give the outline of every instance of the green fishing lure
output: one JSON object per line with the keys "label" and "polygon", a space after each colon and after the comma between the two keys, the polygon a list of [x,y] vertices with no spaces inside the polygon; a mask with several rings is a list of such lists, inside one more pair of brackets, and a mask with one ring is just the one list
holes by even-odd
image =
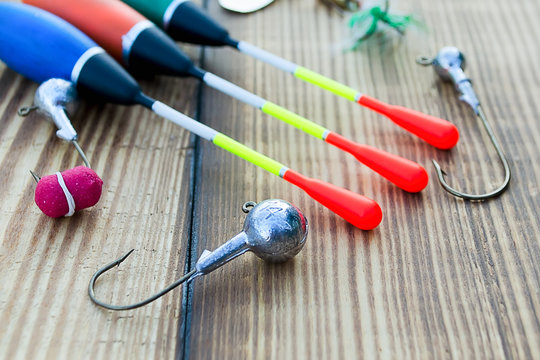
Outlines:
{"label": "green fishing lure", "polygon": [[355,0],[325,0],[325,2],[330,2],[334,5],[342,12],[352,12],[348,25],[351,30],[352,34],[351,44],[349,50],[355,50],[369,38],[376,34],[383,33],[388,29],[393,29],[398,35],[404,35],[407,28],[412,25],[423,28],[424,24],[411,14],[403,15],[389,13],[390,1],[386,0],[383,5],[371,5]]}

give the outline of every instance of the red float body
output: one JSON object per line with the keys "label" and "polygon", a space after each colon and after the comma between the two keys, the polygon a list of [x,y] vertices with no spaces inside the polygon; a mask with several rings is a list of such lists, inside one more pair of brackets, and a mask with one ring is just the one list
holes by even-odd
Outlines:
{"label": "red float body", "polygon": [[459,133],[457,127],[451,123],[445,120],[413,110],[400,106],[390,105],[369,96],[363,95],[358,101],[358,103],[386,116],[401,127],[416,135],[425,141],[440,149],[446,150],[450,149],[456,145],[459,139]]}
{"label": "red float body", "polygon": [[336,186],[316,179],[312,179],[305,176],[290,169],[288,169],[283,176],[283,179],[301,188],[314,199],[328,208],[355,226],[363,230],[371,230],[378,226],[382,220],[383,215],[380,206],[373,200],[345,189]]}
{"label": "red float body", "polygon": [[[61,173],[67,188],[73,197],[75,202],[75,212],[95,205],[99,201],[102,191],[103,180],[91,169],[84,166],[79,166],[72,169],[67,170]],[[64,216],[69,212],[69,206],[65,195],[58,181],[57,175],[53,174],[41,178],[36,187],[35,192],[35,201],[37,205],[43,213],[50,217],[56,218]]]}
{"label": "red float body", "polygon": [[336,133],[330,132],[325,141],[354,155],[358,160],[390,181],[404,190],[413,193],[420,192],[428,185],[429,177],[425,169],[417,163],[406,159],[380,150],[368,145],[358,144],[351,141]]}

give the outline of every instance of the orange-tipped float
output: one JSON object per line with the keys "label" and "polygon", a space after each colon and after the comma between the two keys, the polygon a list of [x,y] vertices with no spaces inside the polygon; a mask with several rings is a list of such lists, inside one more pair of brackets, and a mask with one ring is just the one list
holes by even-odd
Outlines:
{"label": "orange-tipped float", "polygon": [[299,173],[289,169],[285,173],[283,177],[285,180],[301,188],[314,199],[343,218],[350,223],[359,228],[365,230],[369,230],[373,229],[379,225],[382,219],[382,211],[379,205],[374,201],[366,197],[328,183],[319,180],[306,177]]}

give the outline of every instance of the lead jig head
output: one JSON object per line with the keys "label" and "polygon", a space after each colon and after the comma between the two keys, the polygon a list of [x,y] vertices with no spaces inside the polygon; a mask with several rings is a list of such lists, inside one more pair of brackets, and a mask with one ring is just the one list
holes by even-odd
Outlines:
{"label": "lead jig head", "polygon": [[438,175],[439,182],[445,190],[455,196],[468,200],[483,200],[498,196],[506,190],[509,184],[511,177],[511,171],[508,162],[496,137],[489,123],[472,86],[471,80],[466,75],[464,71],[466,63],[464,54],[456,47],[449,46],[441,49],[434,58],[424,56],[417,59],[417,63],[424,66],[433,66],[435,71],[443,81],[452,82],[459,93],[459,99],[469,105],[477,116],[481,121],[503,165],[505,176],[503,183],[493,191],[483,194],[470,194],[459,191],[449,186],[444,177],[447,174],[434,159],[432,160]]}
{"label": "lead jig head", "polygon": [[41,84],[35,92],[33,106],[19,109],[18,114],[21,116],[26,116],[31,112],[36,110],[41,114],[54,123],[58,129],[56,133],[57,137],[72,143],[81,157],[86,167],[90,168],[89,162],[84,152],[78,144],[78,135],[73,127],[67,114],[75,111],[78,105],[78,98],[77,91],[74,84],[68,81],[61,79],[49,79]]}
{"label": "lead jig head", "polygon": [[66,216],[72,216],[76,211],[93,206],[99,201],[102,191],[103,180],[92,170],[85,154],[77,142],[78,135],[71,123],[67,114],[75,111],[78,104],[78,98],[76,89],[72,82],[60,79],[51,79],[42,83],[36,91],[33,106],[19,109],[19,115],[26,116],[32,111],[36,111],[54,123],[58,129],[56,135],[60,138],[73,144],[86,166],[80,166],[52,175],[41,177],[32,171],[30,171],[37,184],[34,197],[36,205],[48,216],[55,218]]}
{"label": "lead jig head", "polygon": [[464,55],[460,50],[455,47],[443,47],[434,58],[424,57],[417,59],[417,62],[422,65],[427,66],[432,65],[435,71],[443,81],[453,83],[456,89],[460,94],[459,100],[467,103],[478,116],[480,103],[473,89],[470,78],[465,74],[466,60]]}
{"label": "lead jig head", "polygon": [[274,263],[283,262],[291,259],[300,252],[304,245],[308,231],[308,225],[307,220],[301,211],[293,205],[283,200],[273,199],[264,201],[255,205],[251,202],[244,205],[243,210],[247,209],[247,205],[253,206],[244,222],[243,231],[213,251],[204,250],[197,262],[194,269],[158,293],[140,302],[129,305],[115,305],[104,303],[96,298],[94,287],[97,280],[101,275],[124,261],[134,250],[130,251],[125,255],[97,271],[90,280],[88,291],[90,299],[97,305],[112,310],[129,310],[143,306],[159,298],[183,283],[188,282],[199,276],[210,273],[235,258],[248,251],[252,252],[264,261]]}

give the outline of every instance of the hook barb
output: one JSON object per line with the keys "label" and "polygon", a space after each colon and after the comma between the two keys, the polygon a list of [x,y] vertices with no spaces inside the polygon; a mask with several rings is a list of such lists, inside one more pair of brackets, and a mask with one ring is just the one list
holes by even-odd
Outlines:
{"label": "hook barb", "polygon": [[505,177],[503,183],[496,189],[488,193],[475,195],[462,192],[455,189],[448,185],[445,179],[447,173],[441,169],[440,165],[433,159],[433,163],[440,183],[445,190],[455,196],[468,200],[474,200],[479,201],[495,197],[503,193],[508,187],[511,177],[511,171],[507,160],[501,148],[489,123],[472,86],[471,81],[466,75],[464,71],[465,67],[465,55],[457,48],[452,46],[448,46],[441,49],[434,58],[424,56],[417,58],[416,62],[421,65],[426,66],[433,66],[435,71],[443,81],[452,82],[459,93],[459,99],[469,105],[480,120],[489,136],[490,140],[496,151],[498,156],[504,167]]}
{"label": "hook barb", "polygon": [[127,257],[133,253],[134,249],[133,249],[121,257],[98,270],[91,278],[88,289],[88,294],[91,300],[97,305],[105,308],[111,310],[119,311],[135,309],[144,306],[153,301],[159,298],[183,283],[192,279],[197,271],[196,269],[189,272],[164,289],[148,298],[140,302],[129,305],[116,305],[104,303],[96,298],[94,287],[97,280],[100,276],[114,267],[119,265],[128,258]]}
{"label": "hook barb", "polygon": [[492,129],[487,120],[484,112],[480,105],[477,106],[476,113],[481,120],[498,155],[503,165],[505,176],[503,183],[499,187],[492,191],[484,194],[480,194],[476,195],[472,194],[464,193],[455,189],[448,185],[445,178],[447,174],[434,159],[433,163],[437,173],[438,179],[440,183],[446,191],[457,197],[467,200],[480,201],[495,197],[503,193],[508,187],[511,177],[511,171],[507,160],[505,157]]}
{"label": "hook barb", "polygon": [[36,182],[37,183],[39,182],[41,178],[36,173],[31,170],[29,170],[32,176]]}

